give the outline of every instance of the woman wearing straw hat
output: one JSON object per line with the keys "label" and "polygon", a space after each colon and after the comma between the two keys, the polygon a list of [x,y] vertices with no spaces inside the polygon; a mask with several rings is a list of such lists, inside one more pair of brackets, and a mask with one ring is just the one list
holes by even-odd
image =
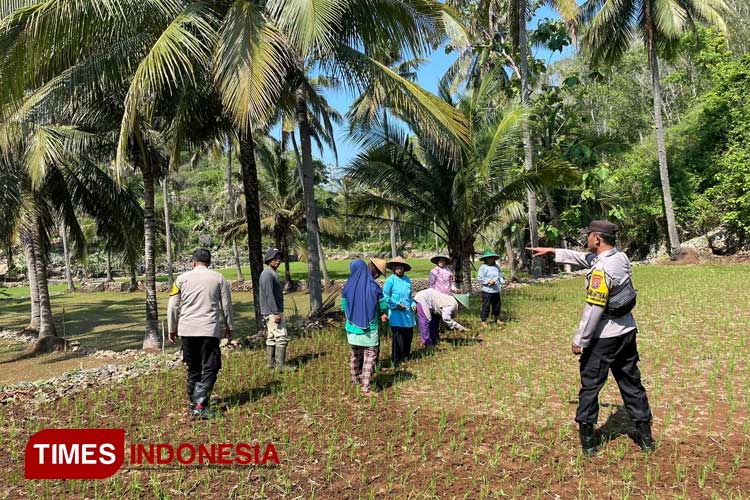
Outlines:
{"label": "woman wearing straw hat", "polygon": [[415,324],[414,311],[416,304],[412,297],[412,283],[405,273],[411,270],[411,266],[398,256],[385,265],[394,273],[386,279],[383,289],[384,298],[388,306],[388,319],[392,332],[392,362],[395,367],[410,355],[413,336],[413,328]]}
{"label": "woman wearing straw hat", "polygon": [[439,341],[439,324],[441,319],[450,329],[456,329],[460,331],[468,330],[453,319],[460,307],[469,308],[469,294],[447,295],[430,288],[415,293],[414,299],[417,304],[417,317],[422,343],[426,346],[437,345]]}
{"label": "woman wearing straw hat", "polygon": [[[386,268],[384,260],[372,258],[367,265],[363,260],[356,259],[350,263],[350,275],[342,291],[341,307],[346,316],[345,329],[347,333],[347,338],[352,350],[350,358],[350,373],[353,385],[362,385],[362,393],[370,396],[370,385],[379,353],[379,335],[378,312],[385,313],[387,308],[381,288],[375,279],[384,273]],[[381,318],[383,322],[387,321],[387,315],[382,314]]]}
{"label": "woman wearing straw hat", "polygon": [[450,258],[446,255],[438,254],[430,259],[432,263],[437,266],[431,270],[429,276],[429,287],[447,295],[451,295],[459,292],[453,285],[454,279],[453,272],[447,267],[450,262]]}
{"label": "woman wearing straw hat", "polygon": [[495,263],[499,257],[495,252],[487,250],[478,259],[484,263],[480,267],[478,273],[478,279],[482,285],[481,293],[482,299],[482,305],[480,313],[480,318],[483,328],[487,328],[487,320],[491,309],[496,324],[500,325],[501,294],[501,289],[504,282],[504,278],[500,266]]}

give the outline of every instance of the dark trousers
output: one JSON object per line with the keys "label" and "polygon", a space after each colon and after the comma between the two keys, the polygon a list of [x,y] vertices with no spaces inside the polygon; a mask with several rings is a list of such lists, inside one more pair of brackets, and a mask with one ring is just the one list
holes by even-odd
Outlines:
{"label": "dark trousers", "polygon": [[210,400],[210,396],[217,378],[221,365],[220,339],[213,337],[181,337],[183,356],[183,361],[187,367],[187,394],[191,401],[202,406],[207,406]]}
{"label": "dark trousers", "polygon": [[391,326],[392,334],[392,361],[394,365],[399,363],[408,357],[411,353],[411,345],[413,337],[413,327],[401,327]]}
{"label": "dark trousers", "polygon": [[492,310],[492,314],[496,320],[499,319],[501,304],[501,300],[500,293],[493,293],[481,292],[482,300],[482,304],[480,312],[480,319],[483,323],[489,317],[490,309]]}
{"label": "dark trousers", "polygon": [[636,330],[624,335],[612,338],[594,339],[588,347],[584,349],[580,362],[581,388],[579,394],[579,403],[575,420],[580,423],[587,423],[596,424],[599,410],[598,396],[607,379],[610,369],[618,385],[625,407],[631,418],[635,422],[651,422],[652,416],[646,392],[641,382],[641,376],[637,364],[639,358],[636,341]]}

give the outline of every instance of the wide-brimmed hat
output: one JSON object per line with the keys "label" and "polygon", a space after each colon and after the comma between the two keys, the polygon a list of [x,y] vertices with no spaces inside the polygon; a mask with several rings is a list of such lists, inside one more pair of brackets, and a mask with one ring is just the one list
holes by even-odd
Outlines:
{"label": "wide-brimmed hat", "polygon": [[500,256],[494,252],[490,250],[486,250],[479,258],[480,261],[484,261],[488,258],[499,258]]}
{"label": "wide-brimmed hat", "polygon": [[603,233],[603,234],[614,235],[619,231],[617,225],[606,220],[595,220],[590,222],[589,226],[581,231],[581,235],[587,235],[592,232]]}
{"label": "wide-brimmed hat", "polygon": [[386,262],[384,259],[376,258],[370,258],[369,260],[380,272],[383,276],[386,272]]}
{"label": "wide-brimmed hat", "polygon": [[469,294],[454,294],[453,297],[457,300],[459,304],[468,309],[469,308],[470,298]]}
{"label": "wide-brimmed hat", "polygon": [[437,265],[439,259],[444,259],[449,262],[450,262],[450,258],[448,256],[441,254],[437,254],[439,255],[436,255],[430,259],[430,262]]}
{"label": "wide-brimmed hat", "polygon": [[393,270],[396,265],[404,267],[406,273],[411,270],[411,266],[400,256],[396,256],[386,263],[386,268]]}
{"label": "wide-brimmed hat", "polygon": [[271,247],[272,248],[269,248],[264,259],[264,263],[267,264],[277,256],[278,256],[283,259],[283,254],[279,249]]}

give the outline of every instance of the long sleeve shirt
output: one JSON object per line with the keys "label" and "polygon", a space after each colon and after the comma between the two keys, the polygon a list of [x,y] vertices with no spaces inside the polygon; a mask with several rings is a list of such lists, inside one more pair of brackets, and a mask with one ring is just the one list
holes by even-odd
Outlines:
{"label": "long sleeve shirt", "polygon": [[[415,324],[413,308],[417,306],[412,297],[412,285],[410,279],[405,275],[400,278],[394,274],[388,277],[384,284],[383,291],[384,299],[388,307],[389,325],[397,327],[413,327]],[[405,309],[399,309],[400,304]]]}
{"label": "long sleeve shirt", "polygon": [[[482,283],[482,291],[488,293],[500,293],[502,286],[504,283],[504,278],[500,267],[496,264],[491,266],[486,264],[482,264],[479,269],[477,279]],[[492,285],[488,284],[492,281]]]}
{"label": "long sleeve shirt", "polygon": [[562,249],[555,249],[555,262],[561,264],[569,264],[590,269],[586,279],[587,298],[579,325],[573,339],[573,344],[586,348],[594,338],[609,338],[625,335],[638,327],[631,312],[615,319],[605,314],[606,301],[611,291],[631,279],[632,271],[631,263],[625,254],[615,249],[610,250],[599,255]]}
{"label": "long sleeve shirt", "polygon": [[275,270],[269,267],[262,271],[259,280],[259,293],[261,313],[264,316],[279,314],[283,313],[284,308],[283,301],[283,291],[281,283]]}
{"label": "long sleeve shirt", "polygon": [[430,311],[430,313],[440,315],[443,322],[451,329],[465,330],[466,328],[453,319],[453,316],[458,309],[459,305],[456,299],[451,295],[447,295],[429,288],[416,293],[413,299],[426,311]]}
{"label": "long sleeve shirt", "polygon": [[441,268],[437,266],[431,270],[429,276],[429,287],[441,293],[449,295],[453,295],[453,274],[451,270],[447,268]]}
{"label": "long sleeve shirt", "polygon": [[180,337],[213,337],[222,338],[226,329],[234,330],[233,308],[229,283],[220,273],[211,270],[204,266],[197,266],[192,270],[184,273],[176,278],[172,287],[168,304],[168,332],[177,332]]}

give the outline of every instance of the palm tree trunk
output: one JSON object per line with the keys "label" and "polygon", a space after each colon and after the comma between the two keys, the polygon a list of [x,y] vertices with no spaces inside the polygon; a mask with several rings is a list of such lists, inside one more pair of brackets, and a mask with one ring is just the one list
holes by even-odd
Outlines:
{"label": "palm tree trunk", "polygon": [[[528,44],[526,28],[526,20],[527,0],[518,0],[519,31],[518,35],[519,47],[521,90],[521,101],[524,108],[528,108],[530,96],[528,73]],[[537,247],[539,242],[538,233],[537,208],[537,200],[535,192],[529,188],[527,192],[528,216],[531,246]],[[524,150],[524,162],[526,172],[534,169],[533,149],[530,125],[525,119],[522,126],[522,135]],[[541,275],[541,258],[533,258],[531,265],[531,276],[537,277]]]}
{"label": "palm tree trunk", "polygon": [[13,242],[9,239],[6,249],[6,253],[7,267],[8,268],[6,276],[11,276],[13,272],[14,268],[13,257]]}
{"label": "palm tree trunk", "polygon": [[240,133],[239,157],[246,207],[246,221],[248,228],[248,246],[253,296],[253,300],[256,328],[258,332],[264,327],[260,310],[259,287],[259,280],[263,267],[262,243],[261,236],[261,224],[258,175],[252,131],[249,124],[247,130]]}
{"label": "palm tree trunk", "polygon": [[654,29],[654,21],[652,17],[650,2],[644,2],[645,7],[644,11],[647,25],[647,39],[649,62],[652,76],[653,98],[653,104],[658,154],[659,170],[662,189],[664,207],[670,245],[670,253],[673,259],[677,258],[681,251],[681,247],[676,222],[671,193],[665,142],[665,134],[662,113],[662,99],[658,60],[657,56]]}
{"label": "palm tree trunk", "polygon": [[392,207],[390,210],[390,234],[391,252],[392,258],[396,258],[398,249],[397,240],[397,230],[395,216],[395,211]]}
{"label": "palm tree trunk", "polygon": [[[235,218],[235,200],[232,176],[232,143],[231,139],[227,139],[227,156],[228,158],[226,168],[227,187],[228,199],[228,209],[229,219],[232,220]],[[237,272],[237,280],[240,282],[244,282],[244,277],[241,266],[238,246],[235,237],[232,241],[234,259]]]}
{"label": "palm tree trunk", "polygon": [[296,94],[296,117],[299,127],[302,162],[302,181],[307,234],[306,241],[308,268],[308,287],[310,299],[310,316],[316,316],[322,307],[322,293],[320,259],[320,253],[318,249],[319,241],[317,218],[317,211],[314,192],[314,173],[312,159],[311,137],[310,126],[307,111],[306,96],[303,88],[298,88]]}
{"label": "palm tree trunk", "polygon": [[322,246],[320,239],[320,235],[318,231],[317,238],[317,252],[320,263],[320,267],[325,285],[327,288],[330,284],[330,281],[326,263],[324,254]]}
{"label": "palm tree trunk", "polygon": [[41,323],[39,301],[39,292],[38,283],[36,275],[36,256],[32,242],[32,238],[30,234],[24,231],[21,235],[21,241],[24,248],[27,266],[27,272],[30,290],[31,313],[30,320],[27,330],[39,331]]}
{"label": "palm tree trunk", "polygon": [[112,268],[111,249],[107,249],[106,270],[106,280],[109,282],[113,281]]}
{"label": "palm tree trunk", "polygon": [[43,224],[40,216],[35,216],[32,232],[32,246],[35,254],[36,274],[39,296],[40,326],[38,339],[34,350],[37,352],[50,352],[61,349],[62,345],[62,340],[57,335],[52,313],[47,276],[47,262],[42,240],[43,228]]}
{"label": "palm tree trunk", "polygon": [[162,183],[163,205],[165,227],[166,249],[167,267],[168,283],[168,287],[171,288],[173,281],[173,269],[172,248],[171,225],[169,208],[168,185],[169,173],[167,169]]}
{"label": "palm tree trunk", "polygon": [[135,261],[131,261],[130,264],[130,270],[131,286],[133,289],[137,288],[138,283],[137,282],[137,277],[136,266]]}
{"label": "palm tree trunk", "polygon": [[515,259],[515,253],[513,248],[512,241],[509,235],[504,236],[504,240],[510,273],[511,274],[510,278],[513,282],[517,280],[517,273]]}
{"label": "palm tree trunk", "polygon": [[437,225],[435,220],[433,218],[433,228],[435,243],[435,254],[439,254],[439,238],[437,232]]}
{"label": "palm tree trunk", "polygon": [[155,267],[155,235],[156,231],[155,216],[155,207],[154,178],[151,165],[146,162],[142,167],[142,172],[144,187],[144,225],[145,243],[144,247],[145,253],[144,259],[145,273],[146,309],[146,320],[143,350],[162,350],[162,341],[159,331],[158,311],[156,290]]}
{"label": "palm tree trunk", "polygon": [[63,245],[64,257],[64,262],[65,274],[66,278],[67,290],[70,291],[75,290],[70,267],[70,256],[67,243],[67,237],[65,228],[61,223],[60,228],[60,232],[62,240]]}
{"label": "palm tree trunk", "polygon": [[281,246],[277,248],[281,250],[283,257],[284,262],[285,278],[285,283],[284,287],[286,291],[291,291],[293,288],[293,283],[291,274],[290,263],[288,252],[289,245],[288,245],[286,235],[281,240]]}

